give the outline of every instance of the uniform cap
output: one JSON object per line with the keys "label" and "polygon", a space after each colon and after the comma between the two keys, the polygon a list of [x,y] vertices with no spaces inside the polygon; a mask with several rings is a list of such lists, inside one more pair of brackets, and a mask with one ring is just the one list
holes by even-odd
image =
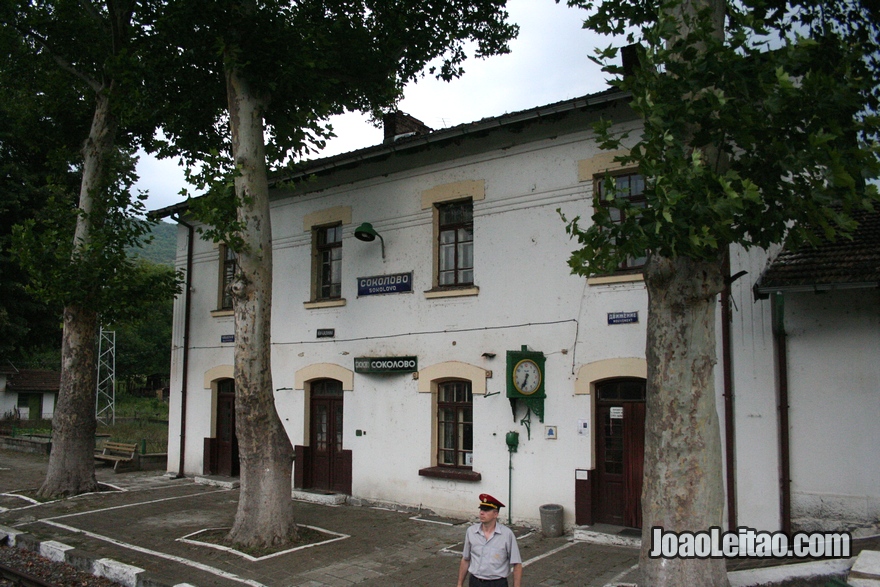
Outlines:
{"label": "uniform cap", "polygon": [[488,494],[479,494],[480,503],[480,507],[487,507],[495,509],[498,509],[502,507],[505,507],[504,504],[494,497]]}

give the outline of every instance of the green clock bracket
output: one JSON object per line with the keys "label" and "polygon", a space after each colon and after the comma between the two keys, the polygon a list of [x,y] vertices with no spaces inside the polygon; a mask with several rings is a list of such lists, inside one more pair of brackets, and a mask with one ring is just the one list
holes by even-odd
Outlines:
{"label": "green clock bracket", "polygon": [[510,401],[514,421],[516,421],[517,404],[522,403],[526,405],[527,409],[536,414],[542,423],[544,419],[545,379],[545,357],[542,351],[530,351],[526,345],[522,345],[520,351],[507,351],[507,367],[506,372],[507,396]]}

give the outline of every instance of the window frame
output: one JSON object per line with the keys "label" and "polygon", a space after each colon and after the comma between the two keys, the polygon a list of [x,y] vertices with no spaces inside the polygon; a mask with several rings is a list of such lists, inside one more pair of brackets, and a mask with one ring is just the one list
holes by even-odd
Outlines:
{"label": "window frame", "polygon": [[217,307],[219,311],[232,311],[234,308],[231,288],[238,270],[237,254],[227,244],[221,244],[219,248],[219,286]]}
{"label": "window frame", "polygon": [[[338,301],[342,299],[342,270],[343,226],[341,222],[313,227],[312,232],[313,263],[312,268],[312,300],[316,302]],[[333,230],[337,239],[327,243],[328,230]],[[325,266],[329,263],[329,280],[325,282]],[[334,263],[339,263],[336,272],[336,281],[334,281]],[[339,251],[339,259],[332,258],[334,251]],[[324,258],[325,253],[331,255],[328,262]],[[337,292],[333,292],[333,285],[338,286]]]}
{"label": "window frame", "polygon": [[[605,183],[608,178],[614,178],[615,183],[622,178],[640,177],[642,181],[642,190],[636,194],[631,193],[625,197],[632,204],[641,204],[640,208],[646,207],[646,199],[644,195],[645,177],[638,169],[630,168],[594,175],[594,192],[600,205],[611,210],[617,210],[619,218],[614,221],[613,212],[610,212],[613,224],[618,224],[625,220],[625,211],[613,206],[613,201],[605,200]],[[614,274],[620,274],[643,273],[646,261],[646,256],[635,258],[629,256],[620,263]],[[637,259],[641,261],[636,263]]]}
{"label": "window frame", "polygon": [[[473,214],[473,198],[455,200],[435,203],[437,214],[437,236],[435,244],[437,263],[434,279],[438,289],[470,288],[475,286],[475,273],[474,250],[475,244]],[[443,223],[444,209],[468,204],[469,220]],[[452,267],[444,267],[444,257],[443,253],[445,246],[453,250]],[[464,266],[461,252],[462,245],[470,247],[470,266]],[[443,274],[451,274],[453,279],[451,283],[443,283]],[[453,238],[452,242],[443,243],[444,235],[452,232]],[[461,231],[469,231],[470,240],[461,240]],[[461,273],[470,272],[470,281],[463,279]]]}
{"label": "window frame", "polygon": [[[454,469],[466,471],[473,471],[473,429],[474,425],[473,408],[473,393],[472,384],[469,380],[457,379],[438,382],[437,389],[437,466],[446,469]],[[448,444],[447,427],[451,422],[442,419],[445,411],[450,409],[454,414],[454,419],[451,424],[453,430],[451,447]],[[461,400],[456,398],[459,390],[454,388],[461,386],[465,399]],[[453,399],[449,400],[443,399],[446,390],[452,391]],[[451,464],[443,455],[451,452],[453,457]],[[465,415],[469,413],[469,421]]]}

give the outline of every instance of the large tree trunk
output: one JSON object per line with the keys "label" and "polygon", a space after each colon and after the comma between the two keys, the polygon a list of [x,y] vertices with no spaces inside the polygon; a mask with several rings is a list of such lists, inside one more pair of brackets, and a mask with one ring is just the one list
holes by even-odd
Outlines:
{"label": "large tree trunk", "polygon": [[238,254],[239,271],[234,281],[235,345],[236,427],[240,458],[240,497],[234,525],[228,537],[236,543],[252,546],[263,546],[286,542],[296,531],[291,498],[292,446],[275,408],[271,369],[272,245],[262,114],[263,105],[234,65],[227,67],[227,89],[234,161],[239,174],[235,179],[242,247]]}
{"label": "large tree trunk", "polygon": [[[69,303],[63,310],[62,373],[58,401],[54,412],[52,448],[46,478],[38,493],[43,497],[78,494],[97,490],[94,462],[96,419],[96,388],[98,320],[95,309]],[[109,92],[97,91],[97,101],[89,136],[83,148],[83,176],[79,200],[80,213],[77,219],[73,249],[74,258],[82,254],[89,255],[88,249],[91,244],[91,229],[94,222],[95,199],[101,196],[104,185],[107,159],[113,147],[117,125],[111,110]]]}
{"label": "large tree trunk", "polygon": [[652,255],[644,271],[649,300],[646,349],[648,370],[645,445],[645,472],[642,500],[643,532],[640,565],[644,585],[655,587],[679,587],[687,585],[715,587],[728,585],[725,559],[650,558],[652,528],[658,526],[667,531],[707,531],[712,527],[722,527],[724,504],[721,441],[714,386],[714,366],[716,362],[715,311],[717,295],[723,289],[722,264],[720,260],[698,261],[682,257],[673,259]]}

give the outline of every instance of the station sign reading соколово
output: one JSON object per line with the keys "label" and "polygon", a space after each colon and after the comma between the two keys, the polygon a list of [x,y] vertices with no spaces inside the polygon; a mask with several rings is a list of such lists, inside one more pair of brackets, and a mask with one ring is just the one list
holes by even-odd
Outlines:
{"label": "station sign reading \u0441\u043e\u043a\u043e\u043b\u043e\u0432\u043e", "polygon": [[413,285],[412,272],[357,278],[358,292],[358,297],[371,295],[399,293],[411,293]]}
{"label": "station sign reading \u0441\u043e\u043a\u043e\u043b\u043e\u0432\u043e", "polygon": [[417,357],[413,356],[400,356],[398,357],[356,357],[354,360],[354,371],[357,373],[408,373],[417,371]]}

